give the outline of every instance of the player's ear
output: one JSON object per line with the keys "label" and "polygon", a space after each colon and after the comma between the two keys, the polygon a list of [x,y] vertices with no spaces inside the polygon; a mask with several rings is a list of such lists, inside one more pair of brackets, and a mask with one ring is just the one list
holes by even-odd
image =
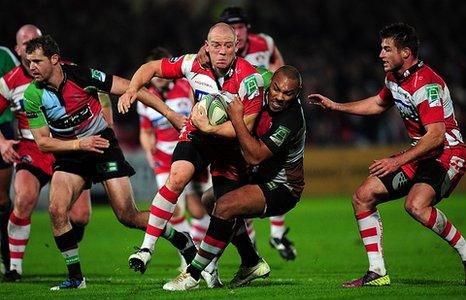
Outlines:
{"label": "player's ear", "polygon": [[408,48],[406,47],[402,49],[401,54],[403,59],[407,59],[411,53],[411,50]]}
{"label": "player's ear", "polygon": [[207,40],[206,39],[204,46],[205,52],[208,53],[209,53],[209,45]]}
{"label": "player's ear", "polygon": [[54,65],[59,63],[60,59],[59,55],[57,54],[53,54],[50,58],[50,60]]}

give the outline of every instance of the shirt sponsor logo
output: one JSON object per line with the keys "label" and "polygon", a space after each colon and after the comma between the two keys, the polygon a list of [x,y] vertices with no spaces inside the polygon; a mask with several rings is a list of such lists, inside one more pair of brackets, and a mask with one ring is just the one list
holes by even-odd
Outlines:
{"label": "shirt sponsor logo", "polygon": [[26,112],[26,115],[28,119],[31,119],[38,118],[38,114],[35,112]]}
{"label": "shirt sponsor logo", "polygon": [[266,187],[270,190],[273,190],[277,188],[279,186],[274,182],[271,181],[266,183]]}
{"label": "shirt sponsor logo", "polygon": [[392,181],[392,186],[395,191],[397,191],[404,187],[407,184],[408,180],[407,176],[404,174],[405,173],[401,171],[397,174],[396,174]]}
{"label": "shirt sponsor logo", "polygon": [[289,134],[290,134],[291,130],[284,126],[280,125],[276,130],[270,137],[271,140],[279,147],[281,146],[286,139]]}
{"label": "shirt sponsor logo", "polygon": [[429,104],[430,107],[434,107],[441,106],[440,89],[440,87],[436,84],[430,84],[432,85],[427,85],[426,88],[427,97]]}
{"label": "shirt sponsor logo", "polygon": [[107,75],[103,72],[98,70],[92,69],[91,70],[91,74],[92,78],[93,78],[102,82],[105,82],[106,76]]}
{"label": "shirt sponsor logo", "polygon": [[251,75],[244,79],[244,83],[246,88],[246,92],[249,99],[251,99],[259,95],[259,87],[256,79],[254,74]]}
{"label": "shirt sponsor logo", "polygon": [[97,166],[98,168],[98,172],[100,173],[104,173],[117,172],[118,170],[118,164],[116,161],[112,161],[110,162],[102,163]]}

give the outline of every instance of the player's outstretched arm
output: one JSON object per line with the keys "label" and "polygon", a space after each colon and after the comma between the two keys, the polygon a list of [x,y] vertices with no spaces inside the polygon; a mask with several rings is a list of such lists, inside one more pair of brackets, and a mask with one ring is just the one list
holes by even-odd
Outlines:
{"label": "player's outstretched arm", "polygon": [[[162,77],[161,64],[161,60],[157,60],[155,61],[151,61],[142,65],[135,73],[131,79],[130,83],[125,89],[125,90],[117,94],[122,96],[119,99],[119,112],[127,112],[126,108],[129,106],[136,100],[138,91],[154,77]],[[120,111],[120,104],[121,102],[121,107],[124,111]]]}
{"label": "player's outstretched arm", "polygon": [[325,109],[329,110],[342,112],[357,115],[375,115],[379,114],[383,112],[392,106],[392,104],[388,102],[383,101],[379,94],[362,100],[344,103],[335,102],[329,98],[324,96],[320,94],[309,94],[308,97],[309,103],[320,106]]}
{"label": "player's outstretched arm", "polygon": [[109,146],[109,141],[99,135],[95,135],[66,141],[54,138],[50,136],[50,129],[46,126],[36,128],[34,129],[30,129],[38,146],[41,151],[45,153],[54,152],[77,151],[88,151],[92,152],[103,153],[103,149],[108,148]]}

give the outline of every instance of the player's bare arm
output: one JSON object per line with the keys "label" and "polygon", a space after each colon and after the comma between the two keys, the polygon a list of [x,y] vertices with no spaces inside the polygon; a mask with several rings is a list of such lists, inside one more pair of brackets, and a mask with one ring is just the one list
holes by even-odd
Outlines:
{"label": "player's bare arm", "polygon": [[122,95],[119,99],[118,104],[118,111],[121,113],[127,113],[130,107],[134,102],[137,99],[148,106],[158,111],[170,121],[174,127],[180,130],[186,122],[186,117],[179,114],[174,111],[169,107],[157,96],[151,93],[145,88],[139,88],[134,97],[129,95],[127,91],[131,89],[129,81],[123,78],[117,76],[113,76],[113,82],[111,90],[111,94]]}
{"label": "player's bare arm", "polygon": [[376,115],[381,113],[385,111],[393,105],[383,101],[379,95],[376,95],[362,100],[345,103],[339,103],[332,100],[331,99],[320,94],[309,94],[308,97],[309,103],[320,106],[325,109],[329,110],[342,112],[357,115]]}
{"label": "player's bare arm", "polygon": [[237,98],[229,104],[227,111],[232,124],[234,128],[241,147],[243,151],[243,155],[247,163],[252,165],[256,165],[273,155],[269,148],[261,141],[253,137],[250,133],[250,129],[246,125],[243,118],[243,109],[244,109],[242,101]]}
{"label": "player's bare arm", "polygon": [[128,112],[124,109],[129,109],[130,105],[136,100],[138,92],[145,84],[149,82],[151,78],[155,76],[160,77],[162,76],[161,65],[161,60],[157,60],[155,61],[151,61],[142,65],[135,73],[131,79],[128,86],[120,93],[117,95],[121,95],[119,99],[118,106],[119,112]]}
{"label": "player's bare arm", "polygon": [[206,48],[204,44],[199,50],[196,57],[201,67],[205,69],[210,68],[211,68],[211,63],[210,58],[206,50]]}
{"label": "player's bare arm", "polygon": [[38,146],[41,151],[45,153],[52,152],[79,151],[88,151],[100,153],[103,153],[103,149],[108,148],[109,144],[108,140],[103,138],[98,135],[94,135],[80,138],[72,140],[62,140],[54,138],[50,136],[50,131],[47,125],[36,129],[30,129]]}
{"label": "player's bare arm", "polygon": [[370,165],[369,169],[370,175],[382,177],[395,171],[400,167],[405,164],[418,159],[432,150],[442,146],[445,138],[445,124],[441,122],[425,125],[427,131],[425,135],[419,140],[417,144],[400,155],[395,157],[387,158],[376,160]]}
{"label": "player's bare arm", "polygon": [[150,166],[153,167],[154,165],[154,161],[152,153],[155,149],[156,139],[154,132],[152,128],[140,128],[140,132],[139,137],[140,143],[145,153]]}

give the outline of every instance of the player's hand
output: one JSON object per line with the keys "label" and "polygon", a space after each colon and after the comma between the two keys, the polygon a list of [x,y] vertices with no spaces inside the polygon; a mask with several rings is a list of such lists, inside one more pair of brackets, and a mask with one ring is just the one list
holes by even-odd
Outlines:
{"label": "player's hand", "polygon": [[211,67],[211,63],[210,58],[205,48],[205,45],[203,45],[198,52],[196,58],[203,69],[206,69]]}
{"label": "player's hand", "polygon": [[187,122],[187,118],[184,116],[172,110],[169,110],[167,114],[165,115],[166,117],[174,127],[175,128],[179,131],[181,130],[186,123]]}
{"label": "player's hand", "polygon": [[103,138],[99,135],[94,135],[92,136],[84,137],[77,140],[76,140],[78,147],[76,147],[76,150],[88,151],[92,152],[103,153],[103,149],[109,148],[110,144],[108,140],[104,138]]}
{"label": "player's hand", "polygon": [[127,89],[125,93],[119,97],[118,103],[117,108],[118,106],[118,112],[123,114],[128,112],[132,104],[136,101],[137,97],[137,91],[136,91],[132,89]]}
{"label": "player's hand", "polygon": [[398,160],[397,157],[393,157],[389,158],[385,158],[377,160],[374,160],[372,164],[369,167],[369,171],[370,175],[379,177],[383,177],[393,172],[394,172],[401,167],[401,165]]}
{"label": "player's hand", "polygon": [[243,120],[244,114],[244,107],[243,103],[239,97],[235,96],[233,100],[229,104],[227,108],[227,112],[230,120],[233,122],[241,120]]}
{"label": "player's hand", "polygon": [[325,109],[333,110],[337,110],[337,103],[336,103],[330,99],[320,94],[309,94],[308,97],[309,103],[312,104],[320,106]]}
{"label": "player's hand", "polygon": [[4,140],[0,145],[0,150],[2,158],[5,162],[10,163],[19,162],[20,158],[18,154],[14,149],[14,145],[15,145],[19,143],[19,141],[13,140]]}
{"label": "player's hand", "polygon": [[205,133],[209,133],[212,126],[209,121],[208,118],[206,109],[197,103],[193,108],[191,116],[191,120],[192,124],[202,132]]}

